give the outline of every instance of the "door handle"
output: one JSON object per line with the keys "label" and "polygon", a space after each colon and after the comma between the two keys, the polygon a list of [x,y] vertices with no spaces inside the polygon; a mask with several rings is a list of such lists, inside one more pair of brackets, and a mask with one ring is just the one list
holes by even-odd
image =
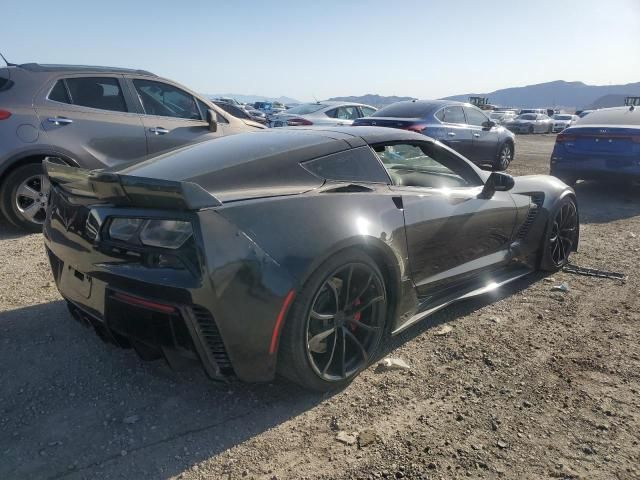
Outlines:
{"label": "door handle", "polygon": [[452,132],[448,132],[448,136],[453,137],[457,136],[456,135],[456,133]]}
{"label": "door handle", "polygon": [[474,133],[473,136],[477,138],[480,137],[480,134],[476,133]]}
{"label": "door handle", "polygon": [[169,133],[169,130],[166,129],[162,127],[153,127],[148,130],[156,135],[163,135]]}
{"label": "door handle", "polygon": [[73,123],[73,120],[65,117],[52,117],[47,119],[48,121],[49,122],[59,126],[61,125],[65,125]]}

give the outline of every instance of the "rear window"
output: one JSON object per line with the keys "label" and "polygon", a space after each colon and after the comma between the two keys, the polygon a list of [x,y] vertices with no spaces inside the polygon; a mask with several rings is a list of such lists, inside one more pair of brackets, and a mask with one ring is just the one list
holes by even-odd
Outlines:
{"label": "rear window", "polygon": [[623,108],[597,110],[592,112],[577,121],[575,125],[587,125],[591,124],[604,125],[640,125],[640,108],[635,108],[631,110],[627,107]]}
{"label": "rear window", "polygon": [[48,97],[50,100],[63,103],[70,103],[70,101],[68,93],[64,83],[62,80],[59,80],[51,91]]}
{"label": "rear window", "polygon": [[394,104],[384,107],[371,115],[373,117],[409,118],[423,118],[433,109],[432,105],[416,102],[399,102]]}
{"label": "rear window", "polygon": [[320,178],[329,180],[386,183],[390,182],[388,176],[378,160],[374,157],[370,148],[366,147],[360,147],[346,151],[333,154],[313,160],[305,162],[302,165],[309,171]]}
{"label": "rear window", "polygon": [[294,114],[303,115],[313,113],[322,109],[328,105],[318,104],[304,104],[292,108],[287,110],[286,113],[289,114],[289,113]]}

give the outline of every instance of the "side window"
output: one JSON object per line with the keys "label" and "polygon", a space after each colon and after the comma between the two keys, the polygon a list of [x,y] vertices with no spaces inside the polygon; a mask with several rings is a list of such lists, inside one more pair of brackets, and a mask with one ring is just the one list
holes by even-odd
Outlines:
{"label": "side window", "polygon": [[48,99],[53,101],[70,104],[71,103],[69,97],[66,87],[63,80],[58,80],[53,88],[49,94]]}
{"label": "side window", "polygon": [[362,112],[362,114],[366,117],[373,115],[376,111],[374,108],[361,106],[360,108]]}
{"label": "side window", "polygon": [[303,163],[304,168],[320,178],[329,180],[367,182],[380,183],[389,183],[388,176],[378,161],[372,153],[370,148],[365,146],[329,155]]}
{"label": "side window", "polygon": [[484,113],[477,109],[466,107],[464,109],[466,114],[467,122],[470,125],[478,126],[482,126],[488,119]]}
{"label": "side window", "polygon": [[201,117],[204,120],[208,119],[207,118],[207,113],[210,108],[210,107],[200,100],[196,99],[197,104],[199,109],[200,109]]}
{"label": "side window", "polygon": [[71,103],[75,105],[98,109],[111,111],[126,112],[128,111],[118,79],[110,77],[85,77],[81,78],[68,78],[58,84],[66,84],[70,97]]}
{"label": "side window", "polygon": [[325,112],[325,115],[331,118],[337,118],[338,111],[337,107],[336,109],[332,109]]}
{"label": "side window", "polygon": [[434,144],[379,144],[372,147],[379,157],[390,176],[394,185],[402,186],[432,188],[448,188],[471,187],[483,184],[481,180],[473,169],[463,160]]}
{"label": "side window", "polygon": [[440,112],[442,113],[442,118],[438,117],[442,122],[449,123],[462,124],[466,123],[462,107],[460,106],[448,106],[443,108]]}
{"label": "side window", "polygon": [[359,118],[359,113],[357,107],[353,106],[348,106],[342,107],[337,108],[337,114],[335,118],[339,119],[348,120],[354,120]]}
{"label": "side window", "polygon": [[153,115],[186,119],[197,120],[204,120],[201,116],[193,96],[171,85],[160,82],[138,79],[134,79],[133,82],[146,114]]}

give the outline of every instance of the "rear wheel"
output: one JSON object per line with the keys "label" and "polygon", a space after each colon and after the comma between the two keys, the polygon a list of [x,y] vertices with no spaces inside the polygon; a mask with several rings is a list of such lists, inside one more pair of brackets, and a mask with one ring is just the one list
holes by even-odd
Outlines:
{"label": "rear wheel", "polygon": [[41,165],[36,163],[20,166],[10,173],[5,180],[0,193],[0,207],[5,217],[16,226],[25,230],[33,232],[40,232],[46,216],[46,208],[48,200],[50,185]]}
{"label": "rear wheel", "polygon": [[387,304],[384,280],[378,267],[370,257],[358,250],[349,249],[335,255],[316,270],[299,293],[292,307],[282,333],[279,356],[279,370],[284,376],[305,387],[317,391],[326,391],[344,387],[362,370],[366,367],[375,355],[384,332]]}
{"label": "rear wheel", "polygon": [[547,228],[543,249],[544,249],[540,267],[542,270],[551,271],[555,271],[559,270],[567,264],[569,260],[569,256],[574,249],[578,234],[579,225],[577,209],[575,201],[570,197],[565,197],[559,204],[556,209]]}
{"label": "rear wheel", "polygon": [[497,170],[506,170],[509,165],[513,159],[514,153],[513,145],[509,142],[505,142],[500,148],[497,156],[496,167]]}

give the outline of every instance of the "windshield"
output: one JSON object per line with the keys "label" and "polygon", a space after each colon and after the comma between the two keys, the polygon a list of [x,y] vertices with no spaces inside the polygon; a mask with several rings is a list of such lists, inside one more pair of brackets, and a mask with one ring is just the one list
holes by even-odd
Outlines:
{"label": "windshield", "polygon": [[534,114],[524,114],[517,117],[518,120],[534,120],[536,119],[536,115]]}
{"label": "windshield", "polygon": [[286,112],[287,114],[291,113],[294,114],[303,115],[313,113],[322,109],[328,105],[320,104],[303,104],[298,106],[297,106],[287,110]]}
{"label": "windshield", "polygon": [[572,118],[572,116],[570,115],[554,115],[553,119],[554,118],[556,120],[571,120]]}

